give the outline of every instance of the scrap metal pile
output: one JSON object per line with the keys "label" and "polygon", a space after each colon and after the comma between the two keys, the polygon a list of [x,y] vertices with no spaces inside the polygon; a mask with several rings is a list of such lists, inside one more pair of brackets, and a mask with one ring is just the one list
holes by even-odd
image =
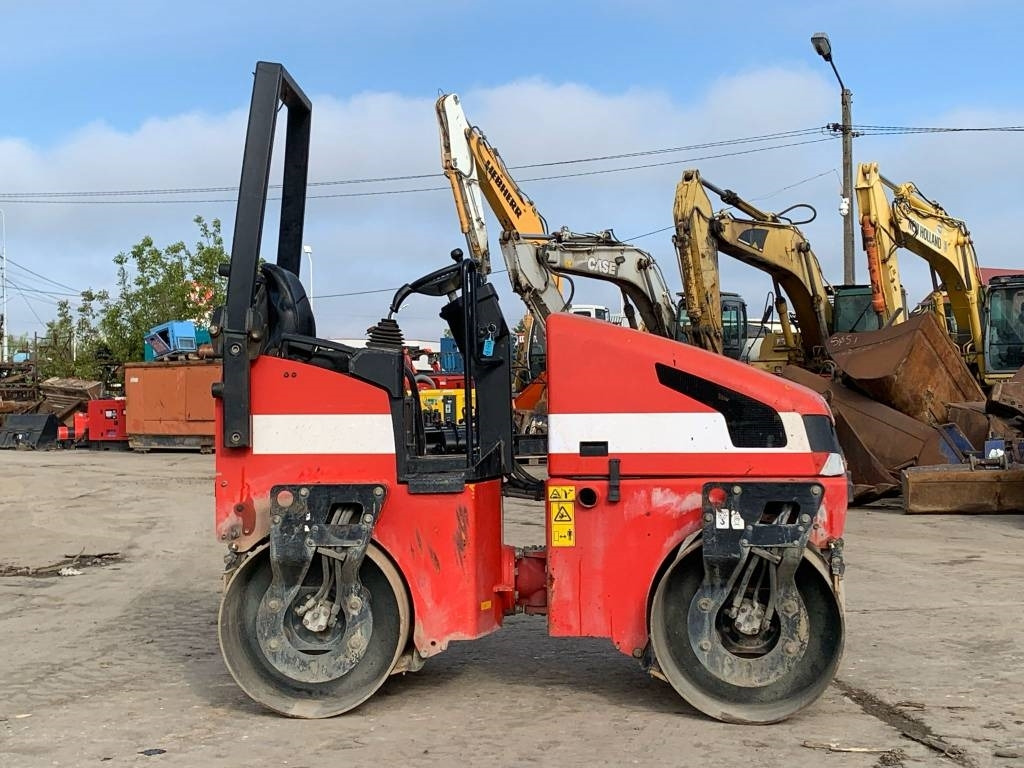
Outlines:
{"label": "scrap metal pile", "polygon": [[0,425],[4,416],[10,414],[53,414],[59,422],[69,426],[74,413],[83,409],[87,402],[100,397],[103,387],[101,382],[92,380],[51,377],[39,382],[34,361],[13,363],[0,363]]}
{"label": "scrap metal pile", "polygon": [[0,369],[0,448],[47,448],[56,446],[60,429],[72,427],[77,413],[84,411],[89,403],[101,397],[103,388],[102,382],[84,379],[51,377],[41,382],[37,381],[35,365],[31,362],[4,364]]}
{"label": "scrap metal pile", "polygon": [[0,362],[0,424],[5,414],[28,412],[36,408],[38,399],[38,386],[35,365],[30,362]]}

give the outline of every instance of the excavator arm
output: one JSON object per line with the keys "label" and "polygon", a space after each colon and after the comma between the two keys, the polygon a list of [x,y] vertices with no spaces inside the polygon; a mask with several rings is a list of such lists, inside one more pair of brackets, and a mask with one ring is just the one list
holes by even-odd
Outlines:
{"label": "excavator arm", "polygon": [[435,104],[440,131],[443,170],[451,186],[462,232],[466,237],[470,255],[477,263],[480,273],[486,275],[490,273],[490,258],[482,190],[469,142],[456,137],[467,137],[472,130],[466,119],[456,94],[441,96]]}
{"label": "excavator arm", "polygon": [[[685,280],[687,292],[700,291],[697,302],[702,313],[707,314],[710,307],[700,297],[713,295],[707,286],[718,281],[717,251],[770,274],[778,294],[780,290],[788,297],[801,332],[800,340],[806,360],[821,356],[832,327],[832,307],[820,265],[807,240],[795,225],[773,213],[761,211],[731,191],[721,189],[701,177],[698,170],[686,170],[677,186],[674,210],[676,229],[675,241],[683,275],[696,273],[698,277]],[[714,215],[706,189],[714,192],[726,203],[750,218],[742,219],[724,211]],[[795,337],[788,325],[788,308],[782,303],[779,313],[788,346],[795,346]]]}
{"label": "excavator arm", "polygon": [[676,306],[658,265],[650,254],[629,244],[618,241],[611,231],[589,234],[577,234],[564,228],[541,244],[503,237],[501,247],[515,290],[524,300],[539,320],[568,308],[560,293],[552,289],[553,275],[590,277],[613,283],[620,289],[630,315],[629,306],[634,306],[647,332],[670,338],[677,338]]}
{"label": "excavator arm", "polygon": [[897,250],[901,247],[903,239],[894,220],[881,178],[877,172],[877,164],[860,164],[855,188],[861,227],[863,248],[867,257],[869,277],[872,289],[872,306],[878,317],[881,325],[904,320],[903,292],[900,275]]}
{"label": "excavator arm", "polygon": [[484,274],[490,273],[489,253],[483,203],[484,198],[497,218],[504,238],[514,233],[521,237],[532,235],[544,238],[548,231],[547,224],[531,200],[516,183],[496,150],[477,127],[470,126],[457,94],[445,94],[436,101],[436,109],[440,130],[442,161],[445,174],[451,184],[462,231],[466,235],[471,255],[479,263]]}
{"label": "excavator arm", "polygon": [[649,332],[675,338],[677,325],[675,304],[654,259],[646,252],[616,240],[611,232],[583,235],[563,230],[549,235],[545,220],[511,175],[497,151],[478,128],[470,126],[457,95],[450,94],[439,97],[436,107],[439,122],[444,170],[452,187],[460,222],[472,255],[489,272],[486,228],[482,200],[492,209],[502,228],[500,244],[513,289],[526,303],[534,322],[542,322],[548,315],[568,309],[561,290],[561,276],[584,276],[612,282],[632,304]]}
{"label": "excavator arm", "polygon": [[[877,163],[862,163],[859,167],[856,188],[865,246],[869,259],[869,271],[873,269],[881,275],[880,288],[886,302],[896,301],[892,294],[900,287],[895,253],[898,248],[904,248],[924,259],[945,290],[959,331],[965,338],[959,339],[961,346],[966,342],[973,342],[972,361],[984,373],[984,335],[981,309],[982,289],[974,246],[965,222],[949,215],[940,205],[928,199],[911,183],[896,184],[880,174]],[[892,203],[887,199],[886,188],[893,194]],[[880,257],[873,260],[872,247]],[[876,277],[872,271],[872,286]]]}
{"label": "excavator arm", "polygon": [[721,316],[721,297],[717,246],[711,233],[711,224],[713,217],[712,205],[701,183],[698,170],[685,171],[677,187],[673,212],[675,227],[673,242],[676,248],[679,269],[683,282],[684,299],[689,325],[687,331],[690,343],[720,355],[723,351],[723,324]]}

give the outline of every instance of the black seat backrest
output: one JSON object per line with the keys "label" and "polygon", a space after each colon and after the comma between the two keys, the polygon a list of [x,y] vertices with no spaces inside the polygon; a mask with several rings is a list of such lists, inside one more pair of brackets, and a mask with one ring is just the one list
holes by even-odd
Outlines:
{"label": "black seat backrest", "polygon": [[267,342],[267,349],[279,348],[282,335],[287,334],[311,337],[316,337],[315,321],[309,299],[299,278],[293,273],[275,264],[265,263],[260,267],[265,280],[267,295],[269,332]]}

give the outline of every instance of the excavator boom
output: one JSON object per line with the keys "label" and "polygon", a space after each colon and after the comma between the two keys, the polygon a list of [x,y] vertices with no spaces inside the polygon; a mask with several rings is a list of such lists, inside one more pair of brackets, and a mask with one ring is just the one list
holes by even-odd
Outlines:
{"label": "excavator boom", "polygon": [[564,230],[549,235],[545,220],[509,172],[497,151],[478,128],[470,126],[457,95],[449,94],[439,98],[437,104],[444,168],[452,187],[461,225],[474,258],[487,253],[487,238],[481,196],[494,212],[502,228],[500,244],[513,289],[527,305],[534,322],[542,322],[548,315],[566,310],[569,306],[561,291],[560,276],[586,276],[613,283],[636,310],[649,332],[676,339],[677,312],[672,296],[653,258],[646,252],[617,240],[610,231],[583,235]]}
{"label": "excavator boom", "polygon": [[727,214],[719,214],[713,222],[714,233],[721,251],[747,264],[766,271],[786,294],[797,319],[806,352],[812,356],[812,347],[824,348],[832,325],[832,308],[827,298],[827,292],[819,263],[808,242],[794,226],[780,221],[753,221],[737,219]]}
{"label": "excavator boom", "polygon": [[438,98],[436,109],[439,123],[443,166],[452,188],[460,218],[460,224],[470,240],[470,248],[479,247],[486,251],[486,229],[481,194],[497,218],[503,233],[515,232],[521,235],[545,235],[548,231],[547,223],[532,201],[518,185],[508,170],[496,149],[492,147],[480,129],[469,124],[457,94],[446,94]]}
{"label": "excavator boom", "polygon": [[[828,299],[828,291],[820,265],[807,240],[795,225],[773,213],[761,211],[731,191],[721,189],[702,177],[696,169],[685,170],[677,186],[674,209],[676,229],[675,241],[689,309],[692,303],[701,322],[695,326],[711,329],[702,336],[710,345],[714,340],[712,333],[721,332],[706,317],[714,318],[714,298],[718,290],[718,272],[717,253],[721,252],[769,274],[775,283],[788,297],[800,328],[804,359],[810,360],[821,356],[832,328],[832,307]],[[714,192],[725,202],[751,218],[740,219],[724,211],[714,214],[706,189]],[[789,346],[796,345],[792,332],[784,330]],[[779,314],[786,330],[785,310]]]}
{"label": "excavator boom", "polygon": [[441,134],[441,149],[444,172],[451,185],[462,232],[466,237],[470,255],[477,263],[481,274],[489,274],[491,270],[483,198],[480,181],[476,170],[474,157],[466,141],[452,140],[451,136],[464,137],[471,131],[457,96],[453,94],[440,97],[435,105]]}
{"label": "excavator boom", "polygon": [[[880,288],[887,301],[899,283],[896,250],[902,247],[924,259],[947,293],[957,328],[956,342],[962,350],[969,350],[965,360],[976,369],[981,380],[986,381],[985,330],[982,315],[984,296],[974,246],[965,222],[950,215],[938,204],[928,199],[911,183],[896,184],[882,176],[876,163],[863,163],[859,166],[856,190],[870,269],[873,265],[871,246],[878,250],[878,270],[881,276]],[[893,194],[891,203],[886,194],[886,188]],[[867,238],[870,231],[873,243]]]}
{"label": "excavator boom", "polygon": [[543,318],[568,308],[561,294],[551,289],[551,274],[590,277],[610,282],[619,287],[625,299],[634,304],[646,331],[669,338],[677,338],[676,306],[657,264],[650,254],[629,244],[618,241],[611,231],[589,234],[577,234],[563,228],[542,245],[515,239],[503,239],[501,248],[515,289],[536,316]]}
{"label": "excavator boom", "polygon": [[679,271],[683,281],[684,300],[689,321],[689,342],[720,355],[723,351],[723,325],[720,312],[721,300],[717,247],[711,234],[710,224],[713,214],[711,203],[700,183],[699,171],[687,171],[677,188],[673,212],[675,225],[673,241],[677,251]]}

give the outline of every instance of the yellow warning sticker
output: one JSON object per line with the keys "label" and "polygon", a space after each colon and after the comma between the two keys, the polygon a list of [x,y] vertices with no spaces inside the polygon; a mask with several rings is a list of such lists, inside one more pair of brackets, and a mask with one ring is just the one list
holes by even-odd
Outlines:
{"label": "yellow warning sticker", "polygon": [[570,523],[574,522],[573,512],[574,506],[574,502],[552,502],[551,507],[552,523]]}
{"label": "yellow warning sticker", "polygon": [[574,501],[550,500],[549,504],[550,516],[551,540],[551,547],[576,547]]}
{"label": "yellow warning sticker", "polygon": [[561,524],[552,526],[552,535],[551,547],[575,547],[575,539],[574,528],[570,525]]}
{"label": "yellow warning sticker", "polygon": [[548,490],[548,501],[569,501],[571,502],[575,500],[575,486],[551,486]]}
{"label": "yellow warning sticker", "polygon": [[480,611],[486,611],[491,610],[492,606],[492,601],[490,600],[480,602]]}

